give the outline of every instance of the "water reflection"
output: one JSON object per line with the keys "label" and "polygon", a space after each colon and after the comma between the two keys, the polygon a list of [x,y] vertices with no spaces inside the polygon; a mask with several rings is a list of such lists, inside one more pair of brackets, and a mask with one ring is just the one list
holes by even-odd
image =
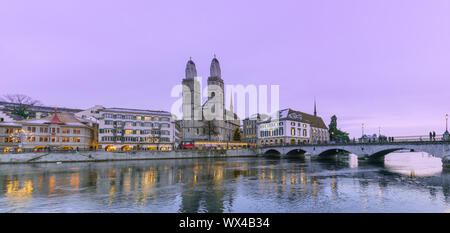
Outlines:
{"label": "water reflection", "polygon": [[415,177],[416,176],[421,176],[423,177],[428,176],[432,176],[440,174],[443,170],[442,166],[442,162],[440,158],[436,158],[429,154],[424,152],[396,152],[386,155],[385,160],[385,167],[390,171],[404,175]]}
{"label": "water reflection", "polygon": [[335,161],[314,161],[295,159],[240,158],[223,160],[210,160],[206,159],[192,160],[139,161],[100,163],[13,165],[0,165],[0,212],[366,212],[443,212],[448,211],[450,178],[448,172],[442,170],[433,176],[419,178],[421,172],[415,168],[416,178],[394,174],[393,164],[401,157],[388,158],[386,167],[367,164],[358,164],[349,157],[349,164]]}

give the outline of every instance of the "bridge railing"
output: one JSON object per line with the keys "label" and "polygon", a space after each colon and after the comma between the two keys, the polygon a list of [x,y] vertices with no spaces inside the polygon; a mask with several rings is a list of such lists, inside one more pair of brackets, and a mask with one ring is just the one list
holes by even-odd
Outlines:
{"label": "bridge railing", "polygon": [[430,138],[429,135],[419,135],[417,136],[400,136],[388,137],[387,139],[373,138],[366,138],[363,140],[351,140],[347,142],[338,142],[330,141],[332,142],[309,143],[297,143],[269,144],[258,146],[261,148],[269,147],[290,146],[313,146],[336,145],[363,145],[382,144],[386,144],[409,143],[414,143],[418,144],[425,143],[423,144],[430,143],[450,143],[450,141],[444,141],[443,135],[438,135]]}
{"label": "bridge railing", "polygon": [[420,135],[418,136],[399,136],[393,137],[394,139],[394,143],[395,141],[404,142],[412,141],[416,142],[425,141],[431,142],[429,141],[442,141],[443,139],[443,135],[436,135],[435,137],[431,137],[428,135]]}

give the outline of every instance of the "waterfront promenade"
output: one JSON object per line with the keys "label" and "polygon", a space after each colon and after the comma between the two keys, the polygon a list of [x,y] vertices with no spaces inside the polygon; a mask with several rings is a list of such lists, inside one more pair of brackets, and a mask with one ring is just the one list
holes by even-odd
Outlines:
{"label": "waterfront promenade", "polygon": [[235,150],[200,150],[189,150],[167,151],[128,151],[124,152],[88,151],[78,152],[74,151],[62,152],[46,152],[24,153],[14,153],[0,154],[0,164],[29,163],[44,163],[67,162],[97,162],[112,161],[135,160],[151,160],[174,159],[208,158],[242,157],[249,157],[258,156],[257,150],[252,149],[237,149]]}

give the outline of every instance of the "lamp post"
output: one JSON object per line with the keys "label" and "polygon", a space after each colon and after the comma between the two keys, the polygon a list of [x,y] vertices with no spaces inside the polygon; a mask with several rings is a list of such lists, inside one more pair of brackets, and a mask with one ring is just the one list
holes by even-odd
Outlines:
{"label": "lamp post", "polygon": [[450,140],[450,133],[448,131],[448,114],[445,115],[446,121],[446,130],[443,135],[443,138],[441,138],[445,141],[446,141]]}
{"label": "lamp post", "polygon": [[364,123],[362,123],[362,138],[364,135]]}
{"label": "lamp post", "polygon": [[448,132],[448,115],[447,113],[445,117],[446,119],[446,132]]}
{"label": "lamp post", "polygon": [[379,138],[381,135],[381,127],[379,127]]}

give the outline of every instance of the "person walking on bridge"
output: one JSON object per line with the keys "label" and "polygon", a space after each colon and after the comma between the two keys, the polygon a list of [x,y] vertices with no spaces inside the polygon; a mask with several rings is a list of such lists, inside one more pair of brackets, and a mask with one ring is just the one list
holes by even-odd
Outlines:
{"label": "person walking on bridge", "polygon": [[430,141],[432,141],[432,135],[433,135],[431,131],[429,133]]}
{"label": "person walking on bridge", "polygon": [[433,132],[433,141],[437,140],[436,139],[435,136],[436,138],[436,134],[434,130]]}

